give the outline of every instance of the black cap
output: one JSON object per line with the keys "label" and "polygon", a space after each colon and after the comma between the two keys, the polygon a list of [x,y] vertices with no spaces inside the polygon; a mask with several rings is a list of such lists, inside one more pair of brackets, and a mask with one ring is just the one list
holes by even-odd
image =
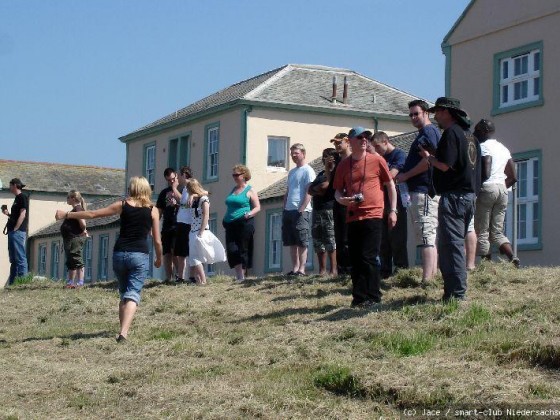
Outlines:
{"label": "black cap", "polygon": [[22,183],[20,179],[18,178],[12,178],[9,183],[15,186],[19,189],[23,189],[26,185]]}

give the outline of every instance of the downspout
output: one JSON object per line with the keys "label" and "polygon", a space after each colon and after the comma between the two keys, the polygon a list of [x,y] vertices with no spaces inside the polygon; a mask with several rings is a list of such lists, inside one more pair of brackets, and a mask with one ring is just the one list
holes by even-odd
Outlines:
{"label": "downspout", "polygon": [[241,164],[246,165],[247,163],[247,155],[246,157],[247,149],[247,144],[248,128],[247,130],[248,122],[248,115],[252,110],[252,106],[246,106],[242,112],[241,131],[241,154],[240,158]]}
{"label": "downspout", "polygon": [[442,43],[441,48],[443,53],[445,57],[445,95],[443,95],[447,97],[451,96],[451,45],[446,43]]}

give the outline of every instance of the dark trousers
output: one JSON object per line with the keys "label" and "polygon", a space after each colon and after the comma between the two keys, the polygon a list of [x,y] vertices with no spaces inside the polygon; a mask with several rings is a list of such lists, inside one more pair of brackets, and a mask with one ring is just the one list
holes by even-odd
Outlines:
{"label": "dark trousers", "polygon": [[236,265],[241,264],[243,268],[251,268],[252,264],[252,244],[251,244],[254,232],[254,219],[250,218],[250,219],[241,218],[228,223],[224,222],[222,223],[226,233],[226,247],[227,257],[230,268],[234,268]]}
{"label": "dark trousers", "polygon": [[380,266],[379,253],[381,241],[382,229],[382,219],[367,219],[348,223],[348,239],[349,249],[352,267],[351,271],[351,275],[353,287],[353,304],[359,304],[367,300],[381,302],[380,277]]}
{"label": "dark trousers", "polygon": [[449,192],[441,194],[438,210],[438,260],[444,283],[444,299],[456,298],[461,299],[465,298],[467,287],[467,274],[465,256],[464,242],[467,232],[469,223],[474,213],[474,209],[475,197],[474,193]]}
{"label": "dark trousers", "polygon": [[351,264],[348,246],[348,226],[346,222],[346,207],[341,205],[335,201],[333,208],[333,215],[337,262],[338,268],[338,272],[342,274],[349,272]]}
{"label": "dark trousers", "polygon": [[382,228],[382,237],[380,253],[381,263],[381,272],[382,278],[390,277],[393,273],[393,266],[397,268],[408,268],[407,231],[407,212],[406,208],[402,207],[398,209],[397,221],[394,229],[389,229],[388,224],[388,214],[384,214]]}

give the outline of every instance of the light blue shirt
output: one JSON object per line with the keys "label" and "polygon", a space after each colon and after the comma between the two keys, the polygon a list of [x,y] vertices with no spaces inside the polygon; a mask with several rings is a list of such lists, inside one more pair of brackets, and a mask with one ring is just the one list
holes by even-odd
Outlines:
{"label": "light blue shirt", "polygon": [[[313,169],[308,164],[302,165],[304,166],[294,168],[289,171],[287,183],[288,190],[286,199],[285,210],[297,210],[302,202],[305,198],[307,191],[307,185],[314,180],[316,175]],[[312,210],[311,201],[304,210],[309,212]]]}

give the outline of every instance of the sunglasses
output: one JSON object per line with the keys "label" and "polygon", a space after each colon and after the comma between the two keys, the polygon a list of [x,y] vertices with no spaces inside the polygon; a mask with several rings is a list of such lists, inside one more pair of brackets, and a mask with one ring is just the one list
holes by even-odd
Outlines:
{"label": "sunglasses", "polygon": [[412,118],[412,117],[420,115],[420,112],[412,112],[414,113],[409,113],[409,117]]}
{"label": "sunglasses", "polygon": [[359,135],[359,136],[354,137],[359,140],[368,140],[368,138],[367,137],[363,135]]}
{"label": "sunglasses", "polygon": [[232,177],[236,177],[244,175],[241,173],[234,173],[233,172]]}

